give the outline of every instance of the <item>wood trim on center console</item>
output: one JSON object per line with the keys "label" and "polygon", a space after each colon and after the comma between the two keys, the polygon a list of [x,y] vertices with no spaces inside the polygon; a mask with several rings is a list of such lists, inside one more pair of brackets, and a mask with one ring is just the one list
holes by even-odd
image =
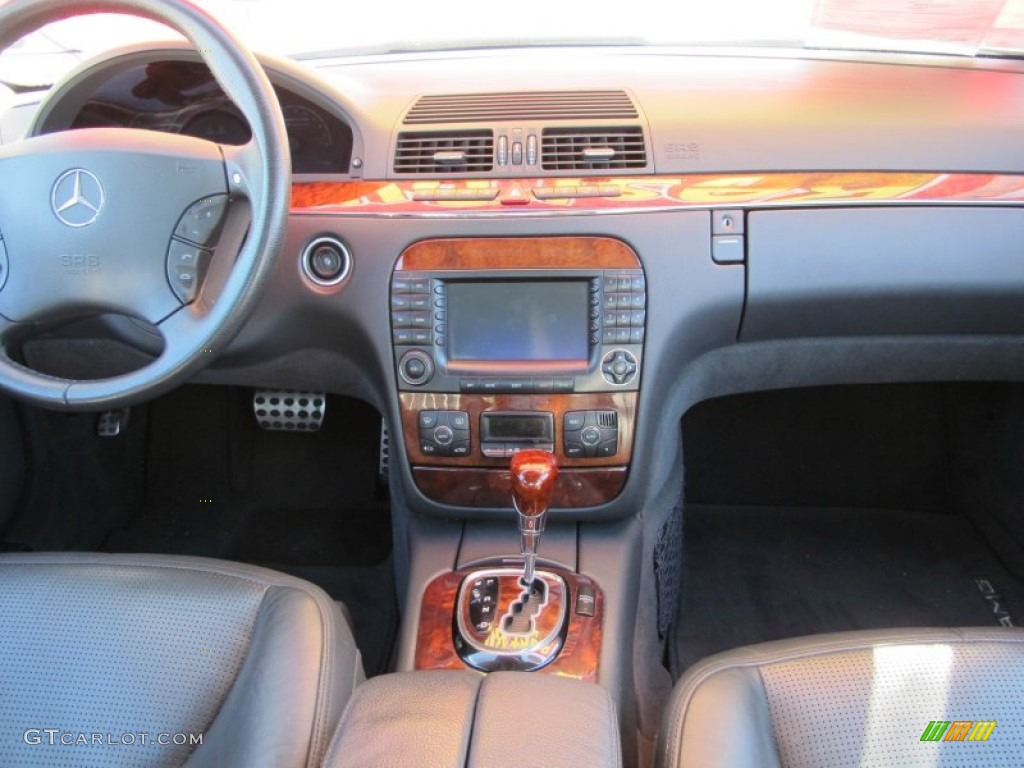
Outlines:
{"label": "wood trim on center console", "polygon": [[400,258],[396,269],[406,271],[540,269],[639,269],[641,265],[635,252],[621,240],[605,237],[523,237],[519,238],[458,238],[425,240],[409,246]]}
{"label": "wood trim on center console", "polygon": [[[554,425],[552,451],[564,471],[556,485],[552,506],[563,508],[596,507],[616,499],[624,487],[632,454],[638,397],[637,390],[565,393],[484,394],[416,391],[409,387],[398,395],[404,445],[417,487],[425,496],[436,502],[465,507],[506,507],[511,505],[509,458],[484,457],[480,446],[481,414],[489,412],[539,412],[551,414]],[[531,270],[586,270],[600,276],[603,270],[633,270],[642,268],[638,255],[623,241],[609,237],[558,236],[552,237],[441,238],[412,243],[400,256],[395,270],[405,273],[444,273]],[[613,455],[584,458],[565,454],[563,435],[564,414],[573,411],[611,411],[617,412],[618,447]],[[469,417],[471,441],[468,456],[442,456],[421,450],[419,419],[420,411],[464,411]],[[486,361],[468,372],[490,376],[516,376],[572,374],[563,366],[550,371],[537,364],[523,372],[521,363]],[[449,365],[448,376],[454,376],[457,367]]]}
{"label": "wood trim on center console", "polygon": [[[565,579],[569,593],[568,617],[569,625],[563,647],[554,661],[536,672],[553,674],[593,682],[597,682],[603,625],[603,593],[596,583],[587,576],[560,570],[556,572]],[[465,577],[479,569],[474,568],[445,573],[435,578],[427,587],[422,597],[415,656],[415,669],[468,669],[454,648],[453,629],[453,616],[459,587]],[[576,614],[576,599],[581,586],[590,586],[595,594],[594,617],[587,617]]]}

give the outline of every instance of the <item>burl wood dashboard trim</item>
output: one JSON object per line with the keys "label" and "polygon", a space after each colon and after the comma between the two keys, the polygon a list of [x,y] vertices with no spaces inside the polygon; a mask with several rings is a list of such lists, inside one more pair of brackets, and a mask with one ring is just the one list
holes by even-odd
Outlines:
{"label": "burl wood dashboard trim", "polygon": [[[550,674],[597,683],[603,628],[604,599],[603,592],[593,580],[586,576],[559,570],[558,572],[566,581],[569,593],[569,625],[563,648],[553,662],[531,674]],[[422,597],[414,663],[417,670],[440,669],[468,669],[454,648],[453,619],[458,590],[463,578],[478,569],[465,569],[440,575],[429,583]],[[581,585],[593,587],[595,595],[595,615],[591,617],[578,616],[575,611],[576,599]]]}
{"label": "burl wood dashboard trim", "polygon": [[[561,467],[550,504],[556,508],[579,508],[604,505],[614,499],[623,491],[631,459],[638,398],[638,392],[575,394],[471,395],[408,392],[399,394],[406,452],[412,466],[413,479],[422,494],[439,503],[467,507],[510,507],[512,486],[508,458],[488,458],[481,455],[479,443],[479,414],[488,411],[544,411],[553,413],[555,430],[554,453]],[[562,436],[563,416],[568,411],[605,409],[618,411],[618,449],[615,455],[602,459],[565,457]],[[419,410],[451,410],[468,412],[472,428],[471,456],[463,457],[439,457],[423,455],[419,445],[418,416]]]}
{"label": "burl wood dashboard trim", "polygon": [[[918,204],[955,204],[1024,205],[1024,174],[904,172],[857,172],[746,173],[531,179],[465,179],[418,181],[349,181],[295,182],[292,186],[292,212],[395,216],[448,216],[623,212],[744,207],[760,208],[806,206]],[[443,191],[454,197],[473,190],[486,191],[491,199],[415,200],[418,193]],[[569,197],[581,188],[615,190],[615,196],[593,197]],[[565,189],[566,196],[541,199],[534,192],[539,189]]]}
{"label": "burl wood dashboard trim", "polygon": [[[512,508],[512,489],[511,474],[509,470],[471,468],[454,468],[414,466],[412,470],[414,482],[425,496],[441,503],[464,507]],[[599,506],[614,500],[623,490],[629,471],[625,466],[596,469],[561,469],[550,502],[552,508],[577,508]]]}
{"label": "burl wood dashboard trim", "polygon": [[[481,455],[479,443],[481,413],[496,411],[537,411],[553,413],[555,436],[554,453],[561,468],[587,468],[626,465],[631,462],[638,396],[636,391],[562,394],[515,394],[473,395],[419,392],[401,392],[399,397],[406,451],[411,463],[418,466],[508,468],[509,458],[488,458]],[[569,458],[565,456],[562,441],[563,416],[567,411],[614,410],[618,412],[618,451],[612,456],[604,458]],[[418,413],[422,410],[466,411],[469,416],[472,432],[471,455],[464,457],[441,457],[425,455],[420,449],[419,440]]]}
{"label": "burl wood dashboard trim", "polygon": [[641,267],[638,256],[628,245],[617,239],[605,237],[523,237],[519,238],[457,238],[424,240],[405,249],[395,269],[407,271],[536,269],[635,269]]}

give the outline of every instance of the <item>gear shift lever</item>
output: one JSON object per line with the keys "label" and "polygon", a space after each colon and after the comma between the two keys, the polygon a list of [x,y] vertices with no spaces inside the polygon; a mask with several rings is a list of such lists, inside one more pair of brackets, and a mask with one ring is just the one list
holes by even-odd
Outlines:
{"label": "gear shift lever", "polygon": [[545,528],[550,500],[558,474],[557,460],[552,453],[540,450],[524,450],[513,455],[511,462],[511,469],[514,505],[518,514],[518,522],[521,538],[521,550],[524,557],[523,585],[530,589],[534,580],[537,549],[540,537]]}

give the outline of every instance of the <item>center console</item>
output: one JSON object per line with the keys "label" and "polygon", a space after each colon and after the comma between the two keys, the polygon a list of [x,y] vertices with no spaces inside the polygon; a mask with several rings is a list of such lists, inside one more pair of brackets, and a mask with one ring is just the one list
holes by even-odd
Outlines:
{"label": "center console", "polygon": [[390,296],[393,350],[406,451],[418,489],[432,501],[469,507],[507,507],[511,486],[508,458],[524,448],[553,452],[563,470],[551,497],[553,507],[587,507],[608,502],[621,492],[629,467],[643,359],[647,303],[645,275],[636,254],[621,240],[599,237],[556,237],[548,238],[471,238],[421,241],[409,247],[402,255],[392,276]]}

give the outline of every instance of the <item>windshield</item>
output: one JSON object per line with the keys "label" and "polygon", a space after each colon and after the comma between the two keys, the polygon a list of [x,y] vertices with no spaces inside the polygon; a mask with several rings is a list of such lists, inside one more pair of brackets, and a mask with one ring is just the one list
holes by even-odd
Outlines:
{"label": "windshield", "polygon": [[[628,4],[522,3],[501,12],[478,0],[442,0],[432,3],[403,1],[358,3],[335,0],[198,0],[254,50],[293,56],[366,54],[529,45],[570,45],[574,44],[771,47],[951,54],[962,56],[1018,56],[1024,54],[1024,0],[721,0],[665,4],[663,0],[630,0]],[[79,62],[105,50],[129,43],[173,38],[173,34],[160,25],[125,16],[96,15],[53,24],[22,40],[0,58],[0,81],[18,89],[47,87]]]}

